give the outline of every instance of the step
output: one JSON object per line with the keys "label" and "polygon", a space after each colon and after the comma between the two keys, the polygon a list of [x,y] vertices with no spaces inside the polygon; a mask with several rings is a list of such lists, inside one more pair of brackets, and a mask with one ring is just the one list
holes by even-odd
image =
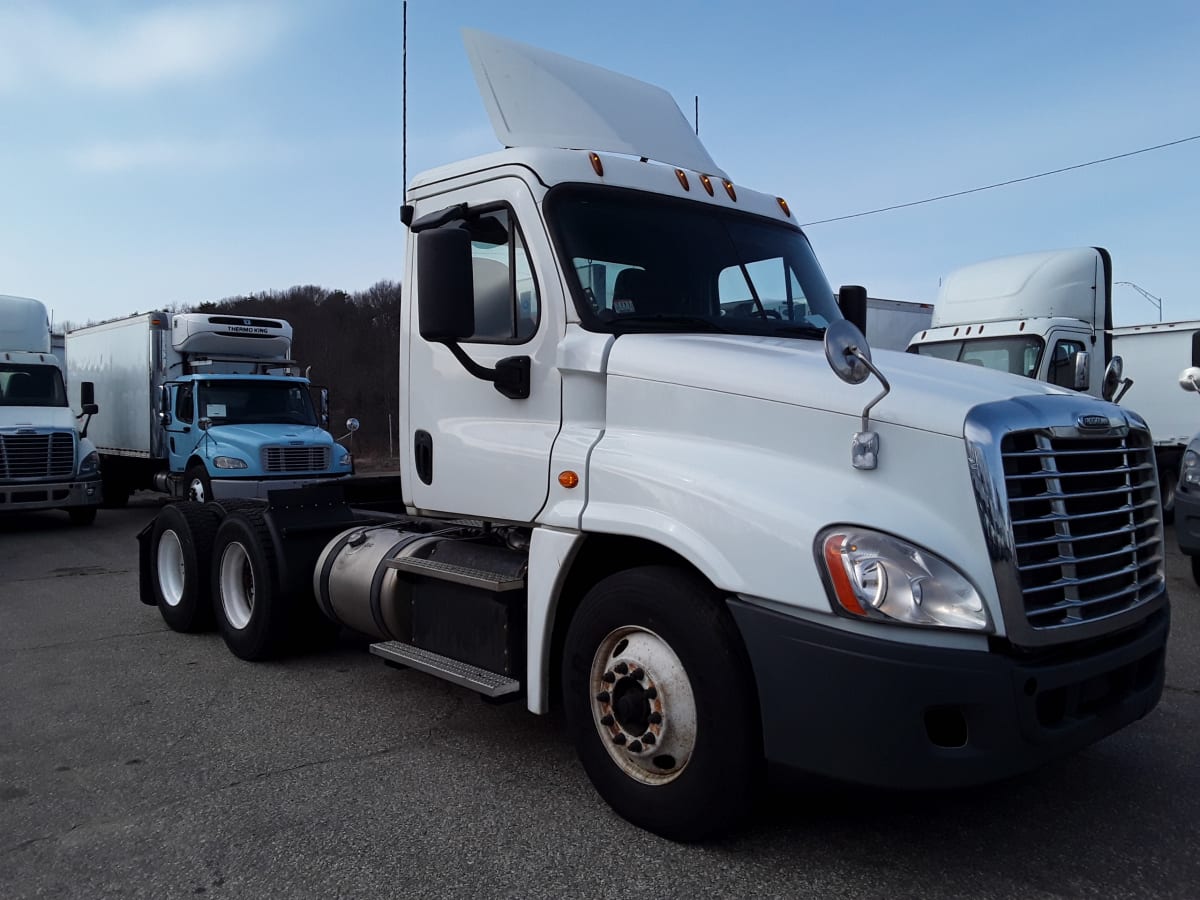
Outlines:
{"label": "step", "polygon": [[411,557],[403,557],[386,560],[386,566],[402,572],[453,582],[497,592],[503,592],[523,589],[526,583],[524,576],[514,576],[508,573],[500,573],[441,562],[435,560]]}
{"label": "step", "polygon": [[521,684],[518,680],[496,673],[411,645],[396,641],[373,643],[369,648],[370,652],[388,661],[397,663],[422,671],[489,697],[499,697],[519,692]]}

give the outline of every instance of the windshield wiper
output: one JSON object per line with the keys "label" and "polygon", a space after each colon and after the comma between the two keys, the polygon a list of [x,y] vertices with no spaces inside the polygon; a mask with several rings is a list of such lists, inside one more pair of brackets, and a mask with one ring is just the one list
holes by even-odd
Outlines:
{"label": "windshield wiper", "polygon": [[653,314],[648,313],[640,314],[634,313],[615,317],[606,324],[616,326],[632,322],[652,324],[675,325],[684,325],[698,327],[706,331],[729,334],[735,332],[709,319],[701,316],[685,314],[659,313]]}

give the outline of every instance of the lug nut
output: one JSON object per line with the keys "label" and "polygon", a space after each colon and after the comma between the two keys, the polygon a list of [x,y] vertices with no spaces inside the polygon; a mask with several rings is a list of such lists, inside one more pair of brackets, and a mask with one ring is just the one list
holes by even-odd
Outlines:
{"label": "lug nut", "polygon": [[654,712],[649,715],[648,720],[651,724],[661,724],[663,718],[661,714],[662,713]]}
{"label": "lug nut", "polygon": [[624,745],[626,741],[626,737],[623,733],[619,733],[612,739],[615,744],[620,745]]}
{"label": "lug nut", "polygon": [[645,697],[652,700],[657,698],[658,694],[657,689],[652,686],[645,691]]}
{"label": "lug nut", "polygon": [[614,668],[617,673],[621,675],[625,675],[629,673],[629,668],[627,664],[623,662],[617,664]]}
{"label": "lug nut", "polygon": [[640,668],[635,668],[630,671],[630,677],[636,680],[641,681],[645,676],[645,672]]}
{"label": "lug nut", "polygon": [[637,753],[641,752],[643,748],[641,743],[637,740],[633,740],[629,745],[627,749],[632,753]]}
{"label": "lug nut", "polygon": [[656,744],[656,737],[652,732],[648,732],[643,735],[641,739],[644,744],[648,745],[652,745]]}
{"label": "lug nut", "polygon": [[608,691],[602,691],[597,693],[595,697],[596,700],[602,703],[608,703],[611,699],[610,695]]}
{"label": "lug nut", "polygon": [[601,725],[607,727],[611,727],[614,723],[614,717],[611,715],[605,715],[599,720]]}
{"label": "lug nut", "polygon": [[602,681],[606,683],[611,684],[616,681],[616,676],[611,672],[605,672],[602,677]]}

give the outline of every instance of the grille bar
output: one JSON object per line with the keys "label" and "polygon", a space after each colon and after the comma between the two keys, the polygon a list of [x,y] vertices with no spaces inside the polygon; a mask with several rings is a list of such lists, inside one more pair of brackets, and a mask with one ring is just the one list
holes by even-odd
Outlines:
{"label": "grille bar", "polygon": [[329,465],[329,448],[318,446],[308,446],[292,447],[267,447],[262,450],[263,469],[269,473],[277,473],[307,471],[317,471],[327,469]]}
{"label": "grille bar", "polygon": [[[1022,497],[1010,497],[1010,503],[1017,502],[1031,502],[1040,500],[1073,499],[1112,496],[1122,496],[1128,493],[1128,488],[1115,488],[1111,489],[1086,492],[1081,491],[1075,492],[1056,490],[1047,491],[1034,495]],[[1044,480],[1057,480],[1060,476],[1054,475],[1052,476],[1044,476]]]}
{"label": "grille bar", "polygon": [[[1051,607],[1047,607],[1036,610],[1031,610],[1028,614],[1031,619],[1039,616],[1055,614],[1061,615],[1065,611],[1077,608],[1107,603],[1111,601],[1123,599],[1129,593],[1125,591],[1115,591],[1108,594],[1097,596],[1085,601],[1071,602],[1064,602]],[[1157,587],[1161,580],[1156,576],[1150,576],[1139,581],[1136,586],[1139,592],[1143,591],[1147,588]]]}
{"label": "grille bar", "polygon": [[[1120,549],[1101,554],[1095,554],[1087,556],[1060,556],[1045,562],[1030,564],[1022,568],[1027,570],[1072,564],[1076,565],[1114,558],[1128,554],[1128,549]],[[1153,539],[1147,539],[1138,544],[1138,549],[1145,549],[1153,546],[1157,542]]]}
{"label": "grille bar", "polygon": [[1009,476],[1011,480],[1028,480],[1043,479],[1049,477],[1092,477],[1117,473],[1129,473],[1147,471],[1152,468],[1151,464],[1145,463],[1134,466],[1118,466],[1096,470],[1086,470],[1067,472],[1061,472],[1045,469],[1032,473]]}
{"label": "grille bar", "polygon": [[[1122,527],[1103,532],[1098,532],[1072,538],[1071,542],[1108,539],[1122,535],[1135,533],[1140,527],[1131,523]],[[1024,550],[1062,545],[1064,541],[1061,535],[1040,540],[1016,544],[1018,550]],[[1066,523],[1070,521],[1070,517],[1065,517],[1056,521]]]}
{"label": "grille bar", "polygon": [[1052,513],[1044,516],[1025,519],[1015,519],[1012,524],[1016,526],[1045,523],[1051,523],[1073,519],[1077,520],[1112,515],[1114,511],[1121,512],[1134,512],[1156,506],[1158,500],[1150,499],[1135,505],[1131,504],[1119,507],[1114,510],[1105,510],[1097,512],[1080,513],[1070,516]]}

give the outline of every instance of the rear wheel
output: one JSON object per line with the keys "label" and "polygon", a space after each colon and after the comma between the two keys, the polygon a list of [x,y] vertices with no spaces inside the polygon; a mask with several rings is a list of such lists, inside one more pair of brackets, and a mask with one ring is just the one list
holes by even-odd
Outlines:
{"label": "rear wheel", "polygon": [[281,654],[287,647],[292,615],[290,600],[283,595],[273,543],[262,510],[243,509],[229,514],[221,523],[215,539],[212,557],[212,578],[218,627],[229,649],[240,658],[253,661],[265,660]]}
{"label": "rear wheel", "polygon": [[562,681],[566,719],[584,767],[598,792],[620,815],[637,825],[674,840],[699,840],[734,827],[748,813],[762,766],[759,716],[753,678],[740,637],[720,594],[696,574],[664,566],[649,566],[618,573],[600,582],[587,594],[569,627],[564,650]]}
{"label": "rear wheel", "polygon": [[209,568],[214,536],[218,521],[211,511],[194,504],[182,503],[165,506],[154,521],[151,540],[151,580],[155,601],[164,620],[174,631],[195,632],[210,629],[213,623]]}

